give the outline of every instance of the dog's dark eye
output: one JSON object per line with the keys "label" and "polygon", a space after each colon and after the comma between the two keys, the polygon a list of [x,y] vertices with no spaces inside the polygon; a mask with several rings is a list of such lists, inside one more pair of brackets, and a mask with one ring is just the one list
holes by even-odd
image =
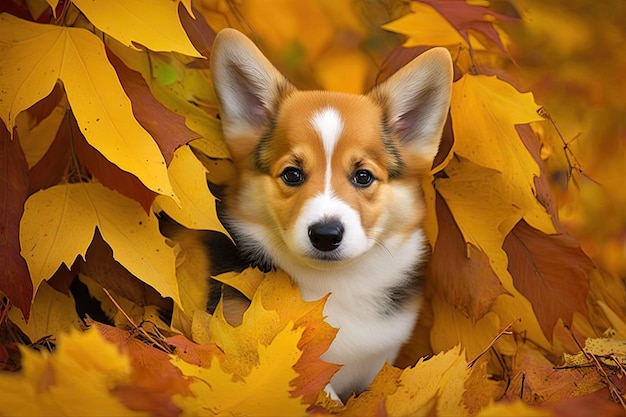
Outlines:
{"label": "dog's dark eye", "polygon": [[352,181],[354,185],[361,187],[367,187],[372,184],[374,180],[374,176],[370,171],[361,169],[355,172]]}
{"label": "dog's dark eye", "polygon": [[294,167],[287,167],[281,174],[281,178],[286,185],[292,186],[296,186],[301,185],[304,181],[305,177],[303,172],[299,169]]}

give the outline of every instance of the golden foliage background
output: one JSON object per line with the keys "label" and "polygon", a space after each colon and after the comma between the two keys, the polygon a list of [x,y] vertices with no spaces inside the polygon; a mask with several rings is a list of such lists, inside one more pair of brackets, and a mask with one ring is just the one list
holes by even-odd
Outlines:
{"label": "golden foliage background", "polygon": [[[626,155],[625,56],[619,52],[625,33],[626,9],[620,1],[446,0],[352,2],[348,0],[292,1],[285,0],[81,1],[10,0],[0,6],[0,85],[0,174],[1,230],[0,313],[0,415],[89,414],[238,415],[571,415],[591,411],[612,415],[623,413],[626,357],[626,190]],[[240,325],[230,323],[220,305],[213,316],[205,311],[207,287],[202,256],[184,242],[169,241],[159,232],[157,212],[164,212],[188,229],[223,231],[206,180],[221,184],[229,175],[228,153],[223,144],[207,60],[214,33],[227,26],[248,34],[297,87],[363,92],[431,45],[447,46],[456,62],[451,117],[432,176],[424,185],[430,212],[425,226],[433,248],[427,303],[413,338],[395,366],[384,367],[367,392],[341,405],[327,398],[322,390],[336,368],[318,359],[334,338],[334,330],[322,321],[323,302],[306,304],[282,272],[265,275],[254,269],[215,277],[252,299]]]}

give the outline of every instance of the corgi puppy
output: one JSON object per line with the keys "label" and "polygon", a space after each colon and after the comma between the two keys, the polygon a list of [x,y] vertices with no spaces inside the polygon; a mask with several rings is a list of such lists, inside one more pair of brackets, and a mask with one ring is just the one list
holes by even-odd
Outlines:
{"label": "corgi puppy", "polygon": [[299,287],[305,300],[318,300],[329,294],[324,313],[328,322],[339,330],[335,340],[321,359],[342,365],[331,381],[328,391],[345,401],[352,393],[364,391],[385,362],[393,362],[400,348],[410,335],[418,315],[423,267],[430,253],[421,224],[426,212],[419,178],[429,173],[438,148],[450,101],[453,71],[450,55],[445,48],[434,48],[422,54],[365,95],[323,91],[300,91],[278,72],[247,37],[232,29],[224,29],[216,36],[211,53],[211,68],[214,87],[219,103],[224,137],[237,172],[224,197],[226,224],[242,255],[251,262],[271,265],[287,272]]}

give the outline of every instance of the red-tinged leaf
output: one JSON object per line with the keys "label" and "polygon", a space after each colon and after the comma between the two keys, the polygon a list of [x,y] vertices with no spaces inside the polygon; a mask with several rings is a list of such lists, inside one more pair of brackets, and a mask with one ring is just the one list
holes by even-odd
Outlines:
{"label": "red-tinged leaf", "polygon": [[195,365],[206,368],[210,367],[213,358],[216,357],[222,361],[224,360],[224,353],[215,344],[205,345],[201,345],[193,342],[181,335],[177,335],[167,339],[168,344],[176,348],[175,352],[177,356],[186,362]]}
{"label": "red-tinged leaf", "polygon": [[540,351],[530,344],[523,344],[518,346],[518,350],[513,360],[511,372],[513,376],[507,390],[505,397],[511,400],[520,399],[529,404],[539,404],[561,400],[572,397],[589,394],[599,390],[604,387],[596,370],[592,367],[557,369],[555,365],[542,355]]}
{"label": "red-tinged leaf", "polygon": [[[624,408],[619,404],[612,400],[608,388],[604,388],[591,394],[571,398],[567,398],[553,403],[546,404],[545,407],[551,411],[553,417],[586,417],[591,416],[614,417],[622,417],[626,414]],[[622,386],[626,382],[626,378],[615,378],[616,381],[622,382]],[[621,392],[624,392],[623,386]]]}
{"label": "red-tinged leaf", "polygon": [[493,21],[513,22],[519,20],[519,18],[496,13],[485,7],[471,5],[463,1],[437,0],[419,0],[423,3],[428,4],[437,10],[452,26],[456,28],[461,36],[469,43],[469,39],[467,30],[472,30],[482,34],[496,44],[500,49],[504,51],[504,47],[498,33],[493,26]]}
{"label": "red-tinged leaf", "polygon": [[535,178],[536,193],[538,201],[544,206],[551,215],[556,231],[564,231],[558,221],[558,210],[556,202],[552,193],[548,179],[548,175],[540,155],[540,148],[538,140],[529,124],[524,124],[515,126],[518,133],[524,144],[537,163],[540,169],[540,176]]}
{"label": "red-tinged leaf", "polygon": [[588,275],[594,268],[593,263],[581,249],[577,242],[567,233],[548,235],[531,227],[523,219],[513,229],[504,241],[503,248],[508,256],[508,269],[513,279],[515,287],[531,302],[537,318],[546,337],[551,341],[554,327],[559,318],[570,324],[575,311],[587,315],[586,300],[590,286]]}
{"label": "red-tinged leaf", "polygon": [[20,256],[19,226],[23,211],[24,204],[28,196],[28,169],[26,160],[17,138],[12,140],[7,129],[0,124],[0,270],[0,292],[4,293],[14,305],[22,311],[24,318],[28,320],[33,293],[33,287],[25,260]]}
{"label": "red-tinged leaf", "polygon": [[61,125],[54,140],[45,154],[29,171],[29,186],[28,195],[32,194],[37,191],[51,187],[59,183],[63,177],[67,174],[71,158],[71,138],[79,137],[82,135],[75,122],[69,123],[64,121]]}
{"label": "red-tinged leaf", "polygon": [[174,151],[179,147],[201,136],[185,126],[185,118],[169,110],[154,97],[141,74],[128,68],[118,57],[109,50],[107,50],[108,59],[114,67],[124,90],[131,101],[133,113],[137,120],[156,142],[167,164],[172,162]]}
{"label": "red-tinged leaf", "polygon": [[46,97],[35,104],[26,110],[32,117],[33,124],[38,124],[50,114],[59,103],[62,98],[64,97],[65,93],[61,84],[57,83],[50,94]]}
{"label": "red-tinged leaf", "polygon": [[157,194],[148,188],[134,175],[121,169],[107,159],[97,150],[88,143],[82,134],[76,135],[80,131],[74,117],[71,117],[72,130],[75,134],[73,137],[74,146],[80,162],[85,165],[90,174],[107,187],[117,191],[123,195],[139,202],[146,212],[150,213],[150,208]]}
{"label": "red-tinged leaf", "polygon": [[491,268],[489,258],[479,249],[470,243],[466,244],[461,233],[452,216],[448,207],[440,194],[436,196],[436,207],[439,230],[437,239],[430,264],[430,275],[435,288],[448,302],[474,321],[478,321],[489,311],[498,296],[507,293],[497,276]]}
{"label": "red-tinged leaf", "polygon": [[104,240],[99,230],[96,229],[93,239],[85,255],[85,260],[78,260],[80,271],[91,278],[102,286],[127,299],[131,300],[139,306],[147,306],[152,305],[167,310],[171,310],[171,301],[162,298],[155,289],[137,278],[118,262],[114,258],[112,249]]}
{"label": "red-tinged leaf", "polygon": [[136,339],[127,331],[97,323],[92,324],[109,341],[117,345],[121,351],[127,353],[130,359],[132,368],[130,381],[113,389],[112,393],[120,399],[129,408],[133,410],[149,411],[151,415],[164,417],[180,414],[181,409],[172,402],[172,395],[190,395],[189,383],[183,376],[181,371],[171,363],[169,355]]}
{"label": "red-tinged leaf", "polygon": [[209,26],[203,15],[196,10],[194,10],[194,17],[191,16],[181,2],[179,5],[179,14],[182,25],[195,48],[207,59],[197,59],[189,65],[194,68],[200,68],[204,69],[209,68],[209,59],[211,47],[216,35],[215,31]]}

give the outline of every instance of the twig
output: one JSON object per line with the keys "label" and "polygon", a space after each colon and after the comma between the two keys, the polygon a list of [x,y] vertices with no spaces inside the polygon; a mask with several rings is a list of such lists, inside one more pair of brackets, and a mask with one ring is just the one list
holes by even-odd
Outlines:
{"label": "twig", "polygon": [[604,368],[595,355],[591,354],[591,357],[595,363],[597,369],[605,381],[605,383],[611,392],[616,398],[620,403],[626,411],[626,404],[620,390],[610,378],[604,369]]}
{"label": "twig", "polygon": [[569,141],[566,141],[556,123],[549,113],[544,107],[540,107],[537,112],[540,116],[550,121],[561,141],[563,145],[563,152],[567,162],[569,169],[567,176],[568,182],[572,177],[573,170],[575,170],[581,175],[598,185],[602,185],[600,183],[587,175],[582,170],[580,162],[570,148],[569,145],[580,137],[580,132]]}
{"label": "twig", "polygon": [[137,331],[138,331],[148,340],[155,346],[167,353],[172,353],[172,350],[167,345],[160,342],[156,340],[141,326],[136,324],[126,312],[122,308],[112,296],[106,288],[102,287],[102,289],[108,297],[116,307],[133,327]]}
{"label": "twig", "polygon": [[510,335],[514,333],[510,330],[513,325],[517,322],[522,320],[519,318],[517,318],[514,320],[494,337],[485,349],[476,356],[473,360],[468,363],[467,367],[469,368],[473,367],[478,360],[488,351],[501,336],[506,335]]}

